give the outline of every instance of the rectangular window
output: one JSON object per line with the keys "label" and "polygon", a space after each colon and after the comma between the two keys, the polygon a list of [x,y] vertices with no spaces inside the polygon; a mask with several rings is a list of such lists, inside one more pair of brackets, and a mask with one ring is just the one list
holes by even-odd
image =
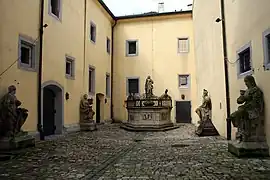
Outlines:
{"label": "rectangular window", "polygon": [[128,90],[127,88],[128,95],[130,93],[133,93],[138,94],[139,92],[139,79],[137,78],[130,78],[129,80],[128,78],[127,84],[128,82],[127,86]]}
{"label": "rectangular window", "polygon": [[109,97],[110,97],[110,75],[108,74],[106,74],[106,96]]}
{"label": "rectangular window", "polygon": [[50,13],[59,19],[60,19],[61,13],[61,0],[49,0],[50,4],[49,2],[49,7]]}
{"label": "rectangular window", "polygon": [[92,21],[90,24],[90,40],[95,43],[96,41],[96,26]]}
{"label": "rectangular window", "polygon": [[270,28],[268,29],[264,32],[263,33],[263,41],[264,57],[264,69],[266,70],[270,70]]}
{"label": "rectangular window", "polygon": [[88,76],[89,83],[89,93],[94,93],[95,91],[95,69],[93,67],[89,67],[89,75],[88,73],[89,77]]}
{"label": "rectangular window", "polygon": [[19,68],[22,68],[26,70],[35,70],[35,45],[33,41],[33,40],[27,39],[29,38],[24,38],[20,36],[19,39],[19,62]]}
{"label": "rectangular window", "polygon": [[268,57],[267,60],[269,65],[270,61],[270,33],[267,37],[266,35],[267,47]]}
{"label": "rectangular window", "polygon": [[250,53],[250,49],[248,46],[248,48],[244,50],[238,54],[239,58],[239,63],[240,67],[239,67],[240,69],[239,70],[240,74],[247,72],[251,70],[251,60]]}
{"label": "rectangular window", "polygon": [[66,76],[68,78],[72,78],[72,80],[75,76],[75,58],[67,56],[66,55],[66,60],[65,64],[66,62],[65,66]]}
{"label": "rectangular window", "polygon": [[178,75],[178,80],[179,84],[178,82],[179,88],[188,88],[189,86],[189,75]]}
{"label": "rectangular window", "polygon": [[189,39],[187,38],[178,38],[178,53],[188,53],[189,51]]}
{"label": "rectangular window", "polygon": [[110,40],[107,36],[106,45],[107,54],[108,52],[110,55],[111,44]]}
{"label": "rectangular window", "polygon": [[138,41],[136,40],[127,40],[126,43],[126,55],[129,56],[137,56],[138,54]]}

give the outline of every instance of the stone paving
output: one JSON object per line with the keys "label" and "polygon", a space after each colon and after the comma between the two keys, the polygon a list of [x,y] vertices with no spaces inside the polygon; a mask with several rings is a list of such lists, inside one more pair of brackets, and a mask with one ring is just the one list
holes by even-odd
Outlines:
{"label": "stone paving", "polygon": [[194,135],[194,126],[190,125],[183,125],[179,128],[171,131],[163,132],[140,133],[130,132],[120,129],[118,124],[112,125],[100,125],[98,131],[92,132],[75,133],[61,136],[56,139],[47,140],[42,142],[38,142],[35,148],[29,148],[26,152],[19,156],[14,156],[13,160],[5,161],[0,161],[0,179],[30,180],[34,179],[43,180],[65,180],[74,179],[107,180],[138,179],[142,180],[146,179],[161,180],[181,179],[200,180],[200,179],[219,180],[226,179],[231,180],[236,179],[253,180],[270,179],[270,159],[239,159],[227,152],[227,141],[220,137],[214,137],[200,138]]}

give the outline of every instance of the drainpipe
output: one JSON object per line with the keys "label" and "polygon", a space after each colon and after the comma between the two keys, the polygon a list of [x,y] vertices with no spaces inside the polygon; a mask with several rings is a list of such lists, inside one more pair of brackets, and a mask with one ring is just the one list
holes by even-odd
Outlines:
{"label": "drainpipe", "polygon": [[83,58],[84,62],[83,67],[84,72],[83,73],[83,88],[85,88],[85,84],[87,83],[85,83],[86,73],[86,39],[87,25],[86,26],[87,22],[86,24],[87,18],[87,0],[85,0],[84,3],[84,51]]}
{"label": "drainpipe", "polygon": [[41,0],[40,5],[40,20],[39,37],[39,43],[40,47],[39,52],[39,61],[38,78],[38,121],[37,128],[39,132],[40,138],[40,140],[44,140],[45,139],[44,136],[43,128],[41,122],[42,116],[41,111],[42,113],[42,107],[41,100],[42,94],[41,90],[42,78],[42,62],[43,44],[43,28],[47,26],[48,25],[43,25],[44,21],[44,0]]}
{"label": "drainpipe", "polygon": [[231,113],[230,112],[230,99],[229,84],[228,69],[228,65],[227,58],[228,60],[227,51],[227,46],[226,29],[225,15],[224,4],[224,0],[221,0],[221,15],[222,29],[223,47],[224,63],[225,81],[226,100],[227,118],[226,117],[227,126],[227,140],[231,140],[231,121],[229,118]]}
{"label": "drainpipe", "polygon": [[112,123],[116,122],[115,121],[114,119],[113,102],[113,89],[114,91],[113,84],[114,77],[113,75],[114,65],[113,67],[114,59],[114,27],[116,26],[117,22],[116,18],[115,20],[111,30],[111,104],[110,108],[111,114]]}

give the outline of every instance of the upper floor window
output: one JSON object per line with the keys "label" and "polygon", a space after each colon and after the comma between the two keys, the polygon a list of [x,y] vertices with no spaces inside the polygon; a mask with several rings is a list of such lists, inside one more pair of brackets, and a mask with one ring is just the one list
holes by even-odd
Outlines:
{"label": "upper floor window", "polygon": [[134,94],[138,94],[139,92],[139,78],[128,78],[127,81],[127,94],[134,93]]}
{"label": "upper floor window", "polygon": [[36,59],[35,56],[35,45],[33,41],[29,38],[25,38],[21,36],[19,38],[19,64],[19,68],[27,70],[35,70]]}
{"label": "upper floor window", "polygon": [[89,78],[88,76],[89,85],[88,83],[89,87],[88,85],[89,89],[88,87],[89,93],[94,93],[95,91],[95,68],[93,67],[89,67],[89,72],[88,74]]}
{"label": "upper floor window", "polygon": [[95,43],[96,41],[96,26],[92,21],[90,24],[90,40]]}
{"label": "upper floor window", "polygon": [[109,53],[110,55],[111,47],[111,42],[109,38],[107,37],[106,43],[106,47],[107,53]]}
{"label": "upper floor window", "polygon": [[66,65],[65,63],[66,67],[65,65],[66,69],[65,67],[66,71],[66,77],[69,78],[73,79],[75,76],[75,58],[69,57],[71,56],[66,56]]}
{"label": "upper floor window", "polygon": [[250,52],[250,48],[248,48],[238,54],[239,58],[239,70],[240,74],[247,72],[251,70],[251,61]]}
{"label": "upper floor window", "polygon": [[189,75],[178,75],[178,84],[179,88],[188,88],[189,86]]}
{"label": "upper floor window", "polygon": [[189,51],[189,39],[187,38],[178,38],[178,53],[188,53]]}
{"label": "upper floor window", "polygon": [[138,40],[127,40],[126,43],[126,56],[137,56],[138,54]]}
{"label": "upper floor window", "polygon": [[106,96],[109,97],[110,97],[110,75],[108,74],[106,74]]}
{"label": "upper floor window", "polygon": [[263,35],[263,40],[264,56],[264,64],[265,70],[270,70],[270,28],[264,32]]}
{"label": "upper floor window", "polygon": [[51,14],[58,18],[59,20],[61,16],[61,0],[49,0],[49,8],[50,14]]}

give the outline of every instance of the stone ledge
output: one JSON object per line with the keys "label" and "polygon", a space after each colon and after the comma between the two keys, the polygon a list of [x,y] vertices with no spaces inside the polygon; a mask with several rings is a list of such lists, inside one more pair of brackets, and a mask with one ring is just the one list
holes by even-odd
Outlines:
{"label": "stone ledge", "polygon": [[228,143],[228,151],[233,154],[237,156],[238,157],[268,157],[269,155],[269,148],[266,142],[241,142],[239,143],[235,141],[233,141]]}
{"label": "stone ledge", "polygon": [[27,135],[22,135],[24,136],[15,137],[14,141],[10,141],[8,138],[4,138],[0,140],[0,150],[13,150],[25,148],[32,147],[36,146],[35,145],[35,138],[33,136]]}
{"label": "stone ledge", "polygon": [[80,123],[80,130],[83,131],[93,131],[97,130],[97,125],[95,123],[91,122],[89,123]]}
{"label": "stone ledge", "polygon": [[150,126],[152,125],[144,126],[146,125],[142,126],[134,125],[127,123],[122,123],[120,126],[120,128],[130,131],[141,132],[152,132],[167,131],[179,128],[181,126],[179,125],[174,125],[173,123],[156,126],[154,125]]}

